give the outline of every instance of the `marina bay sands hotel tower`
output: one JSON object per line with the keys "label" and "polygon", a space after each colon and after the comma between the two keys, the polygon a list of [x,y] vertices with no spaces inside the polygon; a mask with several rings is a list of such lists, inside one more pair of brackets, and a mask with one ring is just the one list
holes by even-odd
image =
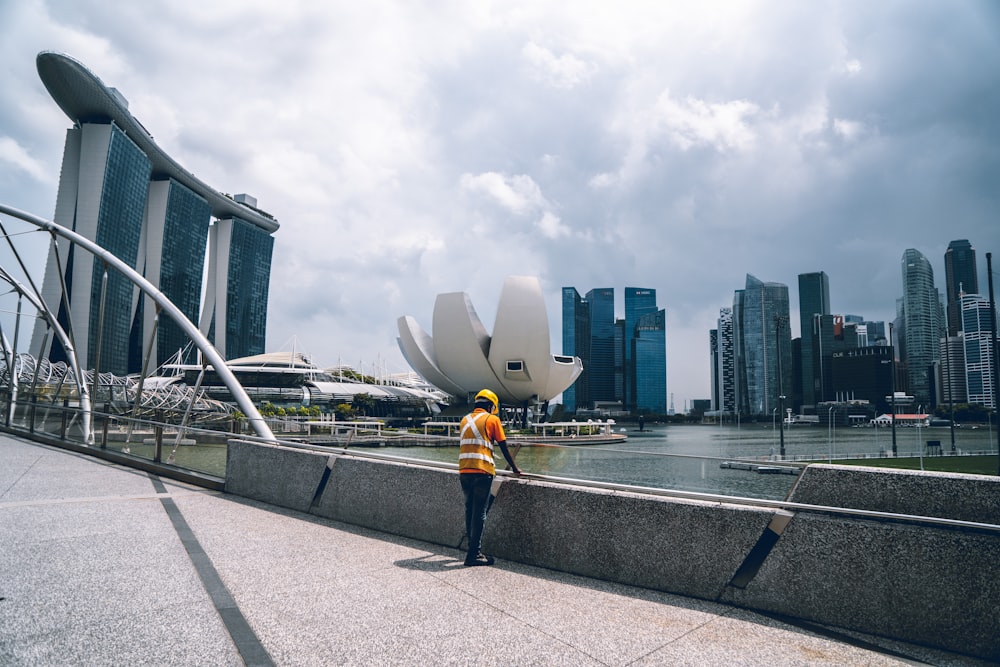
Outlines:
{"label": "marina bay sands hotel tower", "polygon": [[[44,51],[36,57],[39,76],[52,97],[73,123],[66,136],[54,221],[94,241],[137,270],[172,301],[210,339],[226,360],[264,352],[267,304],[274,232],[280,227],[272,216],[257,208],[255,199],[246,194],[232,197],[212,189],[169,157],[128,109],[127,101],[115,88],[109,88],[79,61],[62,54]],[[153,346],[152,362],[159,366],[183,348],[188,338],[168,317],[162,317],[154,333],[154,307],[130,281],[113,270],[108,271],[103,321],[99,321],[104,266],[89,253],[62,241],[50,251],[41,294],[50,308],[61,302],[61,270],[68,295],[69,313],[63,303],[59,308],[59,321],[64,327],[70,321],[80,366],[93,369],[99,353],[100,371],[121,374],[139,372],[148,349]],[[45,340],[45,324],[39,320],[35,327],[31,351],[36,355]],[[56,340],[40,353],[54,361],[65,360],[65,351]]]}

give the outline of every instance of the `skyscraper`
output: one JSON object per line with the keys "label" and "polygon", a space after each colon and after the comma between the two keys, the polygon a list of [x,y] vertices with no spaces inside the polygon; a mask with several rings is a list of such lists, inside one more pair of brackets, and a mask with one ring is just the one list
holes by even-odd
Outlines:
{"label": "skyscraper", "polygon": [[[563,392],[565,410],[572,412],[595,407],[599,403],[619,403],[624,409],[663,413],[666,409],[665,311],[655,308],[655,290],[644,288],[626,288],[626,318],[615,319],[614,288],[590,289],[582,300],[574,287],[564,287],[562,291],[563,339],[563,353],[580,357],[584,370],[573,386]],[[626,395],[632,395],[632,402],[627,402]]]}
{"label": "skyscraper", "polygon": [[745,396],[740,399],[741,411],[755,416],[768,416],[786,406],[786,391],[791,391],[791,337],[790,333],[788,288],[785,284],[763,282],[747,273],[745,289],[737,291],[734,300],[734,307],[738,299],[741,316],[739,323],[739,343],[742,351],[736,354],[745,386]]}
{"label": "skyscraper", "polygon": [[815,407],[820,389],[819,374],[814,364],[813,331],[814,315],[830,315],[829,281],[824,271],[800,274],[798,278],[802,384],[802,405]]}
{"label": "skyscraper", "polygon": [[[243,194],[232,198],[209,187],[166,155],[139,121],[129,113],[127,100],[115,89],[107,87],[82,64],[63,54],[44,52],[36,57],[39,76],[54,100],[74,123],[66,136],[54,221],[98,243],[139,272],[178,306],[192,322],[199,322],[222,356],[230,358],[264,352],[269,276],[276,220],[256,207],[256,200]],[[139,371],[147,354],[157,366],[176,353],[185,342],[178,326],[164,320],[154,329],[154,311],[127,279],[110,270],[105,285],[103,264],[75,247],[51,250],[41,292],[47,303],[58,305],[64,280],[70,308],[60,307],[58,317],[63,326],[71,327],[82,366],[122,374]],[[38,350],[46,339],[44,321],[37,321],[31,348]],[[58,361],[66,354],[56,342],[40,353]],[[208,241],[208,282],[205,303],[201,303]]]}
{"label": "skyscraper", "polygon": [[579,406],[589,405],[589,377],[587,371],[590,363],[589,306],[574,287],[562,287],[562,350],[564,355],[580,357],[584,371],[576,381],[563,392],[563,406],[569,412],[575,412]]}
{"label": "skyscraper", "polygon": [[[625,315],[624,326],[624,341],[628,340],[634,336],[639,319],[647,314],[657,312],[655,289],[630,287],[625,287],[624,292]],[[632,381],[624,383],[624,401],[626,405],[637,405],[636,393],[637,389],[635,382],[637,377],[632,356],[632,345],[624,344],[625,355],[624,362],[625,371],[624,375]]]}
{"label": "skyscraper", "polygon": [[722,307],[717,322],[717,336],[718,358],[715,382],[718,388],[717,393],[717,404],[715,408],[723,413],[734,414],[736,409],[735,357],[733,339],[733,312],[732,308]]}
{"label": "skyscraper", "polygon": [[631,340],[634,380],[632,384],[635,388],[635,410],[640,413],[666,414],[667,410],[666,399],[666,352],[665,310],[661,309],[640,316],[634,328],[634,334]]}
{"label": "skyscraper", "polygon": [[[622,398],[615,393],[615,323],[614,288],[598,288],[587,291],[585,298],[589,305],[590,325],[589,330],[590,338],[589,397],[591,401],[613,402]],[[583,374],[588,374],[588,369],[585,365]]]}
{"label": "skyscraper", "polygon": [[938,291],[935,287],[932,266],[923,254],[912,248],[904,251],[901,264],[903,284],[902,312],[905,359],[910,391],[916,403],[930,408],[932,396],[932,366],[938,360],[943,329],[941,319],[941,305]]}
{"label": "skyscraper", "polygon": [[996,409],[996,398],[994,394],[995,382],[993,372],[993,359],[994,347],[992,343],[993,334],[990,320],[991,314],[989,301],[977,294],[968,294],[961,299],[961,307],[965,353],[965,360],[967,399],[969,403],[976,403],[991,409]]}
{"label": "skyscraper", "polygon": [[951,241],[945,254],[946,292],[946,304],[948,334],[954,336],[961,330],[962,324],[961,301],[961,294],[978,294],[978,279],[975,250],[967,239]]}

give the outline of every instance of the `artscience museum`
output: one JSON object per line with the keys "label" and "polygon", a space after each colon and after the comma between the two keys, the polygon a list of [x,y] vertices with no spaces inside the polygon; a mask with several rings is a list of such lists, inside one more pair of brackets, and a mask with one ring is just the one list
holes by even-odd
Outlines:
{"label": "artscience museum", "polygon": [[505,279],[499,301],[492,335],[485,329],[466,292],[438,294],[433,312],[432,335],[425,332],[411,315],[398,318],[398,342],[403,355],[412,368],[428,382],[445,392],[464,401],[484,387],[493,390],[503,403],[510,405],[545,403],[560,394],[578,378],[584,368],[579,357],[554,355],[550,351],[550,334],[547,314],[539,282],[536,277],[512,276]]}

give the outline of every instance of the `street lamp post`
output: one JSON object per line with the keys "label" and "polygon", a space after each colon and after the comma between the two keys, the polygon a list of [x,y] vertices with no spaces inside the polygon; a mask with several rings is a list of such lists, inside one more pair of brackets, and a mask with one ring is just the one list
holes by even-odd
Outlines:
{"label": "street lamp post", "polygon": [[[992,264],[992,253],[986,253],[989,303],[990,320],[991,324],[990,329],[991,333],[990,348],[992,355],[993,395],[993,413],[1000,407],[1000,360],[998,360],[997,333],[997,314],[994,296]],[[1000,428],[998,428],[997,437],[998,472],[1000,476]]]}
{"label": "street lamp post", "polygon": [[890,365],[891,369],[891,414],[892,444],[892,452],[894,459],[897,454],[896,427],[896,407],[895,403],[896,389],[895,351],[892,337],[893,329],[893,325],[890,321],[889,326],[889,335],[890,355],[891,361]]}
{"label": "street lamp post", "polygon": [[923,449],[920,437],[921,420],[920,416],[922,413],[923,404],[918,406],[918,411],[916,416],[918,418],[915,424],[916,438],[916,442],[920,459],[920,469],[924,471],[923,460]]}
{"label": "street lamp post", "polygon": [[832,416],[833,406],[830,406],[828,410],[828,447],[829,451],[828,458],[828,462],[832,462],[832,455],[833,451],[832,440]]}
{"label": "street lamp post", "polygon": [[773,458],[776,433],[775,435],[776,420],[777,408],[772,408],[772,444],[771,453]]}
{"label": "street lamp post", "polygon": [[[775,327],[775,342],[776,348],[779,397],[779,406],[782,414],[784,414],[784,409],[783,402],[785,398],[783,391],[782,364],[781,363],[781,342],[780,333],[781,325],[787,321],[787,316],[779,315],[775,315],[774,319]],[[783,426],[780,432],[780,456],[783,461],[785,457],[784,430]]]}

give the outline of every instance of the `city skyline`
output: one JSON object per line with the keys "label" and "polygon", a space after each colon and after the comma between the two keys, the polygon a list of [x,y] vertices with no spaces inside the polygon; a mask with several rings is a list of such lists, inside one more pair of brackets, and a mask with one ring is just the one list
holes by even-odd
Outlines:
{"label": "city skyline", "polygon": [[[0,111],[0,200],[44,217],[53,216],[67,119],[39,82],[33,58],[43,49],[68,53],[128,96],[131,110],[165,150],[204,182],[252,193],[283,222],[274,247],[266,348],[305,350],[322,365],[382,361],[392,372],[408,369],[395,344],[395,316],[402,311],[426,319],[439,292],[466,291],[475,303],[495,304],[505,275],[538,275],[555,335],[563,285],[643,285],[655,290],[666,315],[668,386],[678,409],[711,394],[707,332],[747,273],[787,284],[795,304],[798,274],[823,270],[831,280],[831,312],[860,313],[871,320],[892,321],[900,291],[899,257],[907,247],[922,251],[944,291],[944,252],[950,240],[968,239],[978,252],[980,292],[985,292],[985,254],[999,247],[999,96],[989,64],[999,57],[1000,8],[990,2],[852,4],[826,1],[801,6],[765,0],[718,7],[536,3],[526,10],[469,3],[432,13],[393,0],[373,8],[334,2],[315,7],[154,2],[114,7],[95,0],[41,0],[4,7],[0,48],[7,66],[0,74],[7,102]],[[797,308],[790,327],[799,332]]]}

